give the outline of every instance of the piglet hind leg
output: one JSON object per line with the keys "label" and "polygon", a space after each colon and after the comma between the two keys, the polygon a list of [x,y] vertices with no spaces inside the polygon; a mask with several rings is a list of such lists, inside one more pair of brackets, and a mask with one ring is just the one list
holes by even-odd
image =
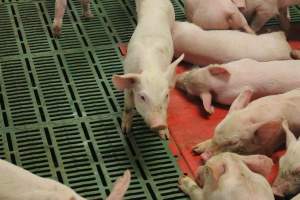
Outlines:
{"label": "piglet hind leg", "polygon": [[67,0],[56,0],[55,5],[55,17],[53,23],[53,36],[55,37],[59,37],[61,35],[61,31],[62,27],[63,18],[65,11],[67,3]]}
{"label": "piglet hind leg", "polygon": [[128,134],[131,130],[133,117],[134,113],[134,105],[133,92],[130,90],[125,90],[124,95],[125,105],[122,118],[122,131],[124,134]]}
{"label": "piglet hind leg", "polygon": [[190,196],[191,200],[204,200],[203,197],[202,190],[190,177],[186,176],[181,176],[178,181],[178,187],[185,193],[189,196]]}
{"label": "piglet hind leg", "polygon": [[80,0],[83,10],[83,16],[84,18],[88,18],[89,19],[94,17],[94,16],[91,11],[90,5],[91,1],[89,0]]}
{"label": "piglet hind leg", "polygon": [[283,8],[279,10],[279,15],[280,27],[287,33],[289,32],[290,28],[290,21],[291,21],[290,17],[289,8],[287,7],[288,8]]}

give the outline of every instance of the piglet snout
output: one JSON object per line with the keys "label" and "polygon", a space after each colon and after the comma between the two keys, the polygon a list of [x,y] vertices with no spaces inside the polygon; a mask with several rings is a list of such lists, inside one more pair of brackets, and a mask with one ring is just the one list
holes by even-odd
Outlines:
{"label": "piglet snout", "polygon": [[157,131],[162,130],[167,128],[167,126],[165,122],[163,120],[155,118],[155,119],[152,120],[150,124],[150,126],[152,130]]}

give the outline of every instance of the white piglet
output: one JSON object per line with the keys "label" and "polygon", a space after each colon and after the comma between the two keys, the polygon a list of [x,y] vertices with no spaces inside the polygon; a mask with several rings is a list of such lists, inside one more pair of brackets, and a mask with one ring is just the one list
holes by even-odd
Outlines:
{"label": "white piglet", "polygon": [[188,94],[198,96],[202,99],[205,110],[209,113],[213,112],[212,100],[222,104],[229,105],[238,97],[241,92],[247,89],[252,91],[251,100],[265,96],[283,93],[300,87],[300,60],[286,60],[278,61],[260,62],[250,59],[243,59],[241,60],[219,65],[210,65],[206,67],[193,69],[178,76],[176,86],[187,92]]}
{"label": "white piglet", "polygon": [[271,159],[265,156],[261,155],[242,156],[232,153],[223,153],[209,159],[205,165],[200,167],[198,171],[198,176],[197,178],[199,186],[190,178],[186,176],[181,177],[179,180],[179,186],[184,192],[190,196],[191,200],[274,200],[274,198],[271,187],[265,178],[270,173],[273,163]]}
{"label": "white piglet", "polygon": [[151,129],[159,131],[160,137],[165,138],[169,136],[167,125],[167,109],[168,105],[170,88],[174,87],[176,78],[175,71],[177,64],[183,59],[183,55],[171,64],[174,52],[171,31],[175,18],[174,8],[169,0],[136,0],[138,19],[138,23],[133,35],[129,43],[126,57],[124,63],[125,75],[114,75],[112,80],[116,88],[125,91],[125,106],[122,121],[122,130],[126,133],[131,130],[134,106],[144,119]]}
{"label": "white piglet", "polygon": [[249,33],[254,33],[254,31],[250,28],[246,19],[242,13],[240,12],[239,8],[243,8],[245,6],[243,0],[185,0],[185,8],[187,19],[191,22],[197,25],[206,30],[237,29],[241,29]]}
{"label": "white piglet", "polygon": [[185,56],[184,60],[198,65],[219,64],[226,63],[232,61],[248,58],[260,61],[285,60],[291,59],[291,49],[284,33],[282,32],[277,32],[258,35],[248,34],[240,31],[224,30],[209,30],[211,31],[204,30],[194,24],[186,22],[176,22],[172,31],[175,51],[175,56],[179,56],[184,52]]}
{"label": "white piglet", "polygon": [[223,120],[219,123],[215,129],[213,138],[197,145],[193,150],[197,153],[202,153],[202,158],[206,160],[213,155],[222,152],[228,151],[243,154],[263,154],[270,155],[280,147],[284,142],[284,134],[282,128],[282,121],[287,120],[292,131],[299,134],[300,128],[300,89],[296,89],[286,93],[263,97],[249,103],[249,99],[251,95],[251,91],[246,90],[239,95],[233,103],[229,112]]}
{"label": "white piglet", "polygon": [[[61,35],[61,31],[62,27],[64,14],[67,6],[67,0],[56,0],[55,5],[55,17],[53,23],[53,34],[55,37],[59,37]],[[90,8],[90,0],[80,0],[81,5],[82,3],[83,13],[83,17],[88,18],[92,18],[93,16],[93,15]]]}
{"label": "white piglet", "polygon": [[250,27],[256,32],[260,30],[270,19],[274,17],[278,17],[280,21],[280,24],[283,29],[287,31],[288,30],[290,26],[290,22],[289,7],[295,5],[300,4],[300,0],[242,0],[244,5],[241,9],[241,11],[246,17],[250,23]]}
{"label": "white piglet", "polygon": [[296,194],[300,192],[300,143],[299,139],[297,140],[293,133],[290,130],[287,121],[283,121],[283,128],[285,132],[286,136],[286,144],[287,150],[285,154],[280,158],[279,165],[279,171],[277,176],[274,182],[272,187],[274,192],[277,196],[281,196],[292,195]]}
{"label": "white piglet", "polygon": [[[50,179],[40,177],[33,174],[28,171],[23,169],[8,162],[0,159],[0,199],[3,200],[86,200],[86,199],[77,194],[74,190],[60,183]],[[121,178],[117,179],[117,180],[110,195],[108,196],[107,200],[122,200],[125,193],[129,186],[130,182],[131,175],[128,169]]]}

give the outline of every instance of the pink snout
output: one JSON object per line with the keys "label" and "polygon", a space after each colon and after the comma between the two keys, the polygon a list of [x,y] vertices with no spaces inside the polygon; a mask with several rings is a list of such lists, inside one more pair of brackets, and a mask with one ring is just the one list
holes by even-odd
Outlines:
{"label": "pink snout", "polygon": [[167,128],[166,122],[161,119],[157,118],[154,118],[154,119],[150,121],[150,128],[153,130],[157,131],[162,130]]}

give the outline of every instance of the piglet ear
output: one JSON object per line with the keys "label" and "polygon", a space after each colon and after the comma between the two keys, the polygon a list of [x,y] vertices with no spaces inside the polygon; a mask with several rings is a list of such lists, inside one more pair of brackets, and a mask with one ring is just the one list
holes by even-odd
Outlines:
{"label": "piglet ear", "polygon": [[246,8],[246,1],[244,0],[232,0],[233,3],[239,8]]}
{"label": "piglet ear", "polygon": [[286,148],[287,148],[293,143],[297,141],[297,140],[294,134],[290,131],[287,120],[284,120],[282,123],[282,127],[284,131],[286,134]]}
{"label": "piglet ear", "polygon": [[115,75],[112,77],[112,81],[114,85],[118,90],[131,89],[140,81],[140,76],[139,74],[129,73],[128,74],[122,75]]}
{"label": "piglet ear", "polygon": [[229,71],[223,67],[219,66],[208,66],[207,68],[211,75],[222,80],[227,81],[229,80],[230,76],[231,75]]}
{"label": "piglet ear", "polygon": [[278,138],[278,134],[279,136],[282,130],[282,122],[280,121],[269,121],[271,122],[257,123],[253,125],[253,129],[256,129],[256,131],[253,130],[254,134],[253,143],[256,144],[260,145],[264,145],[273,141],[274,141],[274,138]]}
{"label": "piglet ear", "polygon": [[176,83],[176,68],[179,63],[184,59],[184,54],[183,54],[178,58],[175,61],[169,65],[166,73],[167,79],[169,80],[169,84],[170,88],[174,88]]}
{"label": "piglet ear", "polygon": [[256,155],[244,156],[238,155],[240,158],[247,166],[250,170],[256,173],[258,173],[262,175],[267,178],[271,171],[272,170],[273,162],[269,157],[262,155]]}
{"label": "piglet ear", "polygon": [[225,174],[226,170],[226,166],[225,163],[224,163],[220,161],[221,162],[215,162],[208,166],[206,166],[209,171],[210,175],[209,180],[213,181],[212,182],[207,184],[212,184],[216,186],[217,186],[218,183],[221,176]]}
{"label": "piglet ear", "polygon": [[249,103],[250,102],[253,95],[253,90],[249,88],[248,88],[244,90],[239,94],[239,95],[233,102],[231,105],[230,110],[229,108],[229,113],[233,111],[239,110],[245,108]]}

